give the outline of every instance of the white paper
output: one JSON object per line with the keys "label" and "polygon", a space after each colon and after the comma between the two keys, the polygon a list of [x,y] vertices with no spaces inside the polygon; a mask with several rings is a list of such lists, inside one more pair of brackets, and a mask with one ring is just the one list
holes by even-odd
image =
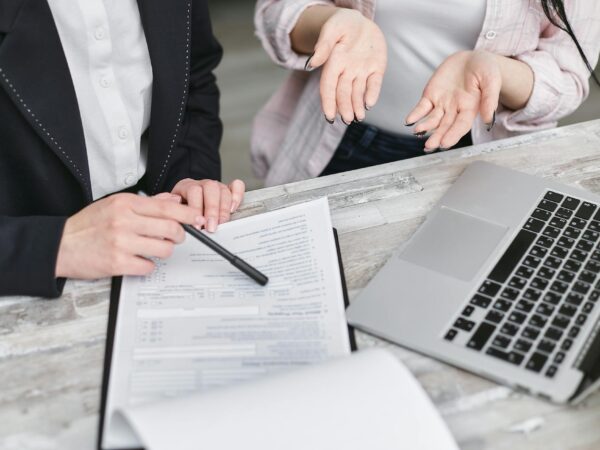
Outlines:
{"label": "white paper", "polygon": [[112,420],[115,411],[175,398],[234,384],[284,370],[316,363],[349,354],[350,350],[338,262],[327,199],[323,199],[244,219],[221,226],[214,239],[267,275],[271,281],[263,288],[189,235],[168,261],[159,262],[157,270],[149,277],[126,277],[123,282],[114,342],[107,404],[104,443],[105,448],[135,448],[140,444],[125,426]]}
{"label": "white paper", "polygon": [[419,384],[395,358],[384,350],[370,350],[322,364],[264,378],[242,385],[128,410],[118,419],[130,423],[147,450],[239,450],[363,450],[367,449],[386,450],[453,450],[458,449],[448,430]]}

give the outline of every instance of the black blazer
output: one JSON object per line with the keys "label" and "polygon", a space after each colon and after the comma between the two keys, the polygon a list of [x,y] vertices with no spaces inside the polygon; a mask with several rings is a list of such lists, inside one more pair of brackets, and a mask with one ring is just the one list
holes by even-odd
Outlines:
{"label": "black blazer", "polygon": [[[55,297],[61,294],[64,281],[55,279],[55,264],[64,223],[68,217],[92,202],[91,189],[85,142],[75,91],[56,27],[46,0],[0,0],[0,295],[28,295]],[[212,71],[220,61],[222,50],[212,33],[206,0],[137,0],[153,67],[153,84],[147,171],[141,187],[151,194],[169,190],[180,180],[186,177],[220,179],[220,161],[218,152],[223,128],[219,119],[219,93]]]}

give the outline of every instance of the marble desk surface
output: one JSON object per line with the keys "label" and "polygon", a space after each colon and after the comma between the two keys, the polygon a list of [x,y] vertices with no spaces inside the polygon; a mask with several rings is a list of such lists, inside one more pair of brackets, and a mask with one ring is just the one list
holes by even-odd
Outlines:
{"label": "marble desk surface", "polygon": [[[339,233],[345,271],[351,298],[370,280],[396,247],[410,237],[430,209],[468,164],[475,160],[484,160],[600,193],[600,124],[600,120],[497,142],[431,155],[343,174],[249,192],[237,218],[328,195],[334,221]],[[0,449],[28,450],[33,449],[93,449],[96,441],[109,296],[110,280],[94,282],[69,281],[62,298],[55,300],[16,297],[0,298]],[[362,333],[357,334],[359,348],[385,346],[405,363],[426,389],[463,449],[600,449],[600,394],[593,395],[578,407],[562,407],[539,400]]]}

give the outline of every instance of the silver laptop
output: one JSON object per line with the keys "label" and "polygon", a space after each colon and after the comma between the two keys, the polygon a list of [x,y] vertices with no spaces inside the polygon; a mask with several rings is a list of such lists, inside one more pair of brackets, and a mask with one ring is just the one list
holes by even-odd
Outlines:
{"label": "silver laptop", "polygon": [[558,403],[575,402],[594,389],[600,376],[600,196],[574,188],[483,162],[476,162],[469,166],[431,212],[424,223],[408,242],[400,248],[346,310],[349,323],[358,328],[459,367]]}

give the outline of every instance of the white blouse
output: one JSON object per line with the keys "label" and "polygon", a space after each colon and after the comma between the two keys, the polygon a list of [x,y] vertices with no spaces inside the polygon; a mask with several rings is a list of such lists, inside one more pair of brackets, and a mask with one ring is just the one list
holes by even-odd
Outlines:
{"label": "white blouse", "polygon": [[459,51],[473,49],[481,32],[485,17],[487,1],[483,0],[376,0],[375,21],[384,33],[388,47],[388,66],[378,103],[367,115],[366,122],[388,132],[399,134],[411,134],[413,129],[404,126],[404,119],[418,102],[427,83],[435,70],[448,56]]}
{"label": "white blouse", "polygon": [[136,0],[48,0],[58,31],[76,92],[84,133],[94,200],[136,184],[146,171],[146,146],[142,145],[141,137],[150,122],[151,92],[153,79],[150,58]]}

